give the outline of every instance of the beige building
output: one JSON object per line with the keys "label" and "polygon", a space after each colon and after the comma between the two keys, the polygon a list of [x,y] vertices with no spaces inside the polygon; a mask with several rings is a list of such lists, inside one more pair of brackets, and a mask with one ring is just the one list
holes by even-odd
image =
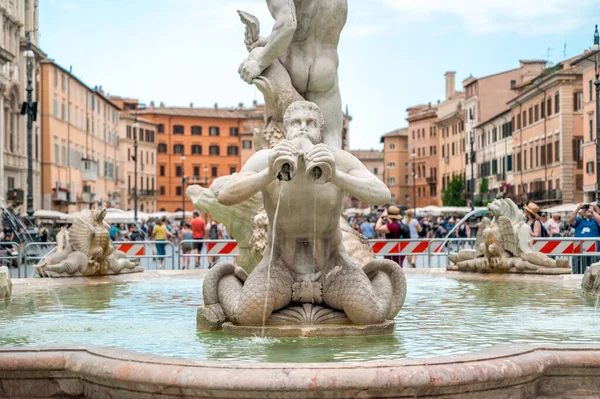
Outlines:
{"label": "beige building", "polygon": [[437,185],[441,188],[441,195],[455,175],[464,179],[466,162],[465,157],[464,120],[465,115],[463,111],[464,93],[455,91],[455,72],[448,72],[445,74],[446,82],[446,100],[437,106],[437,114],[436,125],[439,138],[439,147],[437,152],[439,159],[439,169]]}
{"label": "beige building", "polygon": [[572,59],[548,68],[528,83],[518,86],[518,95],[508,102],[515,122],[514,139],[515,167],[514,182],[517,186],[517,199],[522,203],[532,200],[541,205],[581,202],[583,195],[583,109],[582,76],[580,68],[571,66]]}
{"label": "beige building", "polygon": [[[0,199],[7,204],[25,204],[20,208],[23,214],[26,209],[28,162],[27,116],[20,114],[22,103],[27,100],[27,63],[24,54],[26,47],[26,32],[30,32],[30,38],[33,55],[30,66],[34,102],[39,101],[40,75],[40,61],[46,55],[38,49],[38,0],[21,1],[3,0],[0,3],[2,10],[0,17],[0,108],[0,141],[4,147],[0,154]],[[38,105],[37,121],[33,123],[32,136],[33,179],[34,209],[40,209],[40,154],[41,148],[40,109]]]}
{"label": "beige building", "polygon": [[580,57],[573,62],[572,66],[581,68],[583,91],[582,97],[583,105],[583,142],[582,151],[584,167],[583,172],[583,201],[588,202],[597,202],[597,158],[596,153],[597,149],[596,140],[596,134],[597,130],[596,121],[596,97],[594,61],[596,58],[600,63],[600,50],[587,51]]}
{"label": "beige building", "polygon": [[121,209],[134,210],[135,174],[135,149],[134,144],[136,140],[138,144],[137,171],[137,189],[138,211],[151,213],[157,211],[157,163],[156,124],[141,118],[137,118],[132,115],[122,114],[119,126],[120,146],[119,173]]}
{"label": "beige building", "polygon": [[384,181],[384,152],[376,150],[351,150],[350,153],[360,160],[364,164],[366,168],[382,181]]}
{"label": "beige building", "polygon": [[410,204],[414,207],[414,191],[416,191],[416,207],[424,207],[430,205],[441,205],[440,195],[438,189],[438,181],[439,155],[437,151],[439,146],[439,140],[436,123],[437,117],[437,106],[427,105],[418,105],[407,109],[408,115],[407,120],[409,123],[408,129],[409,157],[410,162],[414,164],[415,170],[414,177],[416,181],[414,190],[411,190]]}
{"label": "beige building", "polygon": [[43,133],[41,141],[41,154],[42,170],[41,183],[43,208],[69,212],[95,207],[101,204],[111,207],[120,207],[120,199],[118,179],[119,173],[119,108],[107,98],[101,88],[91,88],[74,75],[51,60],[44,60],[41,64],[42,84],[40,110],[42,115],[41,124]]}
{"label": "beige building", "polygon": [[[390,190],[391,194],[391,203],[403,207],[412,207],[413,203],[409,191],[412,193],[412,186],[413,182],[412,175],[412,166],[409,149],[409,139],[408,128],[402,128],[385,134],[381,137],[381,141],[384,145],[383,156],[383,160],[384,168],[380,171],[384,174],[381,177]],[[369,169],[375,173],[374,167]]]}
{"label": "beige building", "polygon": [[[475,163],[481,158],[481,151],[484,147],[481,134],[476,138],[475,127],[493,118],[505,110],[507,102],[516,95],[515,88],[519,85],[529,81],[541,73],[545,65],[545,61],[534,60],[532,61],[520,61],[519,68],[479,78],[470,77],[462,81],[465,95],[464,105],[465,115],[464,127],[465,133],[465,149],[470,153],[470,140],[472,135],[475,141]],[[473,184],[470,165],[471,159],[469,159],[469,164],[466,168],[466,186],[469,193]],[[476,174],[475,191],[479,190],[481,179],[477,174],[479,167],[474,168]]]}

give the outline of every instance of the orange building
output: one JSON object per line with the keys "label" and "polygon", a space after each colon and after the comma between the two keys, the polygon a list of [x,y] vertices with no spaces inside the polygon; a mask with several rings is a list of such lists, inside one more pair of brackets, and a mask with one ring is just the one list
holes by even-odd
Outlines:
{"label": "orange building", "polygon": [[68,212],[95,207],[100,204],[117,207],[120,203],[118,188],[118,174],[119,163],[118,136],[119,108],[106,98],[101,88],[91,89],[74,75],[51,60],[43,60],[41,64],[42,84],[41,97],[42,133],[41,157],[42,169],[41,184],[43,209],[51,209]]}
{"label": "orange building", "polygon": [[513,180],[517,188],[516,193],[520,202],[532,201],[545,205],[580,202],[583,196],[583,107],[582,76],[580,68],[571,66],[569,60],[544,70],[538,77],[527,83],[517,86],[518,95],[508,102],[514,119],[513,145],[516,159]]}
{"label": "orange building", "polygon": [[249,132],[245,131],[255,125],[246,123],[252,118],[259,120],[262,127],[262,114],[259,118],[255,108],[246,109],[241,106],[237,108],[207,108],[183,107],[167,107],[162,104],[155,108],[152,102],[150,107],[138,110],[133,113],[156,124],[157,130],[156,140],[157,144],[157,177],[158,199],[157,208],[161,211],[176,211],[181,209],[183,202],[189,212],[193,205],[184,197],[186,185],[197,184],[207,187],[218,177],[233,174],[241,169],[241,135]]}
{"label": "orange building", "polygon": [[[436,124],[437,114],[437,107],[430,105],[419,105],[407,109],[408,113],[407,121],[409,122],[408,131],[409,135],[408,138],[410,158],[410,162],[414,163],[414,177],[416,180],[416,203],[417,207],[424,207],[430,205],[441,205],[440,197],[437,189],[438,179],[439,156],[437,151],[439,143]],[[410,205],[414,206],[414,195],[411,191]]]}
{"label": "orange building", "polygon": [[391,191],[391,203],[403,207],[412,207],[412,203],[410,199],[409,191],[412,192],[412,165],[410,162],[409,147],[408,128],[401,128],[383,135],[380,140],[384,144],[383,159],[384,166],[382,179]]}

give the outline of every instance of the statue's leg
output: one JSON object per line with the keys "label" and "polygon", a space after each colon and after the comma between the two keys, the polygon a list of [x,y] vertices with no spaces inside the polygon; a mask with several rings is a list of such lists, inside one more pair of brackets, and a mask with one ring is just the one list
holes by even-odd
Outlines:
{"label": "statue's leg", "polygon": [[268,256],[258,265],[248,277],[244,284],[239,297],[238,306],[235,312],[235,321],[241,325],[262,325],[270,317],[271,313],[286,306],[291,302],[292,296],[292,287],[294,280],[289,270],[282,260],[279,260],[270,265],[270,272],[268,269]]}
{"label": "statue's leg", "polygon": [[[391,297],[386,303],[378,296],[373,284],[362,269],[353,263],[345,256],[339,256],[335,264],[323,271],[321,278],[323,286],[323,301],[332,308],[344,311],[347,316],[354,324],[373,324],[383,322],[386,318],[390,309]],[[381,295],[384,291],[392,292],[391,283],[381,273],[376,273],[375,283]]]}
{"label": "statue's leg", "polygon": [[548,267],[556,267],[556,260],[550,258],[544,254],[537,252],[530,252],[526,253],[522,253],[521,256],[522,259],[531,263],[537,266]]}
{"label": "statue's leg", "polygon": [[62,261],[57,264],[44,266],[43,269],[45,271],[59,274],[66,273],[72,275],[78,271],[83,274],[85,270],[86,266],[88,262],[88,257],[84,254],[80,252],[76,251],[70,254],[66,259]]}
{"label": "statue's leg", "polygon": [[334,148],[342,148],[342,138],[341,136],[343,124],[343,118],[341,97],[338,82],[337,72],[334,85],[326,91],[306,91],[305,96],[306,100],[313,102],[318,105],[324,115],[323,138],[324,143]]}

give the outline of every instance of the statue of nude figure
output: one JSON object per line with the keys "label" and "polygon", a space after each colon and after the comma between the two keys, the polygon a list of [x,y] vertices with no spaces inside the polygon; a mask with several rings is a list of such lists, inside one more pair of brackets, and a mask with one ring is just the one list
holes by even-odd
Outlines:
{"label": "statue of nude figure", "polygon": [[271,34],[267,37],[261,37],[253,43],[248,43],[249,49],[262,48],[263,51],[251,52],[249,57],[240,65],[239,74],[249,84],[277,59],[278,59],[288,72],[293,86],[304,99],[316,103],[326,117],[323,129],[323,143],[334,148],[341,148],[342,110],[337,71],[339,62],[337,51],[340,35],[347,18],[347,0],[267,0],[268,8],[275,21]]}
{"label": "statue of nude figure", "polygon": [[331,308],[343,311],[352,322],[359,324],[379,323],[393,318],[401,308],[406,293],[405,282],[401,269],[396,263],[386,260],[374,260],[361,268],[349,259],[341,242],[340,219],[344,192],[369,204],[384,204],[390,202],[390,190],[352,154],[323,143],[323,115],[316,104],[298,100],[285,111],[284,122],[287,137],[274,147],[257,152],[246,163],[239,174],[235,174],[218,195],[218,202],[227,206],[238,204],[262,192],[265,207],[269,220],[269,247],[265,250],[263,259],[247,278],[230,276],[225,285],[219,282],[224,276],[233,274],[232,265],[223,263],[214,267],[205,281],[204,294],[205,306],[220,302],[227,318],[241,325],[263,325],[271,313],[288,305],[293,301],[293,284],[298,283],[322,288],[322,296],[304,298],[295,302],[323,303]]}

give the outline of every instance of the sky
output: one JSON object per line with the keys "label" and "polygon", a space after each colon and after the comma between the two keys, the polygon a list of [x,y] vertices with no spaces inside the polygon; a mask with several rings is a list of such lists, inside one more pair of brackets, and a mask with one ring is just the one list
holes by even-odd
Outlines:
{"label": "sky", "polygon": [[[518,67],[520,59],[545,59],[555,63],[578,54],[593,44],[594,25],[600,22],[600,1],[594,0],[348,0],[348,18],[338,49],[340,59],[339,80],[343,109],[347,107],[353,119],[350,125],[350,149],[381,149],[380,138],[382,134],[406,126],[406,109],[413,105],[445,100],[445,71],[456,71],[457,91],[462,88],[462,80],[471,75],[479,77]],[[244,28],[235,10],[244,10],[259,17],[262,35],[270,33],[273,21],[263,0],[41,0],[40,5],[39,43],[42,50],[64,68],[73,67],[73,73],[91,87],[100,86],[111,95],[138,98],[142,103],[163,102],[168,106],[195,106],[212,107],[216,102],[221,107],[237,106],[241,102],[250,107],[253,100],[263,101],[260,92],[240,79],[236,69],[248,54],[244,44]]]}

